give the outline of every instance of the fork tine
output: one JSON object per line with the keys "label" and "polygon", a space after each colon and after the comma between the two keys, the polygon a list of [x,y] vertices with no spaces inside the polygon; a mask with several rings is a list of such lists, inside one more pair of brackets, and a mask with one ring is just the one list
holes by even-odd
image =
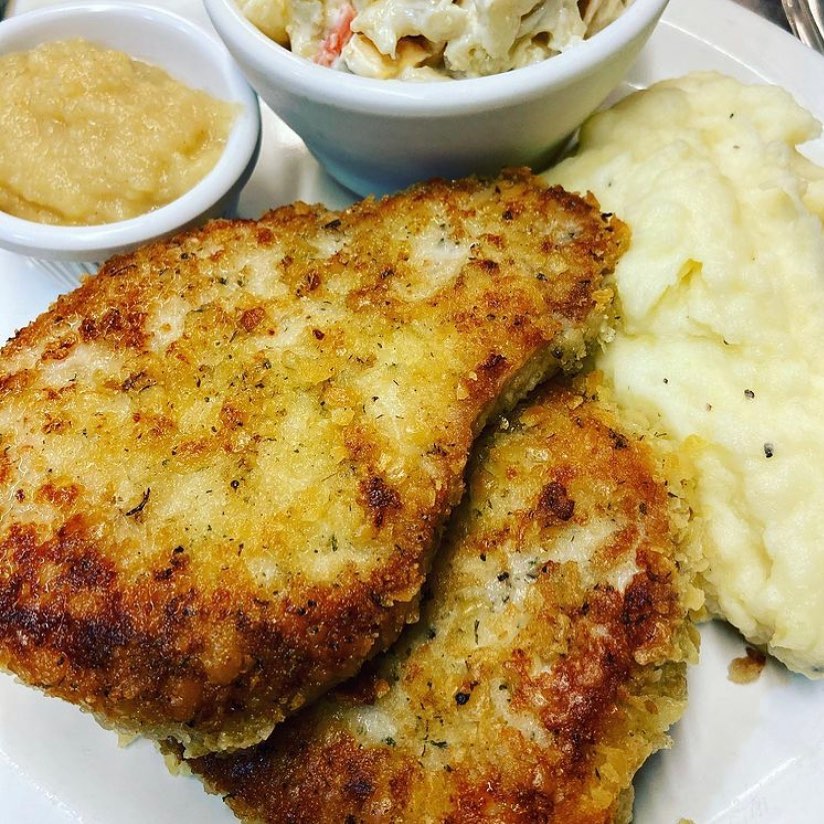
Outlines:
{"label": "fork tine", "polygon": [[784,10],[793,32],[803,43],[824,55],[824,14],[820,0],[781,0]]}

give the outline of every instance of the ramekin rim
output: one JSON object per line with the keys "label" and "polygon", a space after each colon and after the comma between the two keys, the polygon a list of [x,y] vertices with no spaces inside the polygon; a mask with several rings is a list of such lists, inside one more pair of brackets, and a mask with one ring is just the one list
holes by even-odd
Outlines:
{"label": "ramekin rim", "polygon": [[559,54],[539,63],[492,76],[445,81],[407,81],[366,78],[322,67],[290,52],[259,31],[242,13],[233,0],[204,0],[207,11],[219,33],[236,57],[238,49],[258,72],[276,77],[291,92],[334,107],[383,115],[406,116],[449,116],[479,109],[501,107],[515,99],[527,99],[567,85],[577,78],[595,70],[606,60],[640,35],[666,8],[669,0],[636,0],[613,22],[592,37]]}

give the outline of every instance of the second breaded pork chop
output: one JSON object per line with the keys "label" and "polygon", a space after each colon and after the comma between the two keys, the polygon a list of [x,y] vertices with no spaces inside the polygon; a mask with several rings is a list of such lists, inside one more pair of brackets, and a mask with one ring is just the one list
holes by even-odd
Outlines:
{"label": "second breaded pork chop", "polygon": [[684,710],[686,661],[695,655],[695,634],[687,615],[701,600],[689,580],[690,565],[679,566],[679,539],[687,517],[675,488],[665,486],[664,465],[643,440],[622,431],[612,414],[589,397],[563,387],[550,387],[483,439],[470,479],[467,499],[456,512],[427,584],[421,619],[355,679],[280,726],[265,744],[225,757],[210,755],[189,764],[243,821],[270,824],[374,824],[384,822],[471,824],[602,824],[627,821],[632,811],[632,776],[648,755],[666,743],[666,730]]}
{"label": "second breaded pork chop", "polygon": [[432,182],[378,202],[366,201],[340,213],[299,204],[274,211],[259,221],[222,221],[112,261],[7,344],[0,359],[0,663],[30,684],[77,703],[116,729],[181,740],[192,753],[244,746],[265,738],[277,721],[356,670],[415,617],[419,592],[444,519],[461,496],[463,471],[472,440],[492,411],[510,406],[550,371],[574,368],[602,325],[610,292],[603,286],[627,240],[626,228],[590,202],[546,186],[522,171],[489,182]]}

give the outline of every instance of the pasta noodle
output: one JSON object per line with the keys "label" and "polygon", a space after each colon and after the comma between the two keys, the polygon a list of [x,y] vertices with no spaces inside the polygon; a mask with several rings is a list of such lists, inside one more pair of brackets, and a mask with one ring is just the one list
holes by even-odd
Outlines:
{"label": "pasta noodle", "polygon": [[324,65],[368,77],[421,80],[475,77],[499,73],[545,60],[573,46],[605,27],[622,13],[633,0],[238,0],[241,10],[262,31],[297,54]]}

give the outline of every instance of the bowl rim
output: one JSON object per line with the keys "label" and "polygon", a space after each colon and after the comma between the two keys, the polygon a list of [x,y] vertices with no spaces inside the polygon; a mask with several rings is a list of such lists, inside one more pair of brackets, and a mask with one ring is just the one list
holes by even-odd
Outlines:
{"label": "bowl rim", "polygon": [[[261,135],[261,114],[257,97],[220,39],[203,27],[161,7],[108,0],[94,0],[39,8],[4,20],[0,26],[0,55],[14,51],[13,42],[22,36],[37,32],[41,26],[69,16],[109,16],[120,25],[139,19],[145,25],[159,27],[169,32],[170,36],[189,40],[218,67],[231,94],[221,96],[241,106],[217,164],[198,183],[171,202],[141,215],[116,222],[85,226],[68,226],[38,223],[0,211],[0,246],[22,253],[45,258],[68,258],[95,261],[120,249],[128,249],[147,241],[165,236],[195,221],[224,197],[240,179],[247,176],[256,157]],[[39,42],[50,42],[60,37],[50,37]]]}
{"label": "bowl rim", "polygon": [[204,0],[207,11],[216,29],[239,62],[253,68],[258,74],[273,78],[291,92],[332,107],[384,116],[405,117],[448,117],[477,110],[501,108],[517,100],[537,97],[552,89],[566,86],[580,77],[594,71],[612,55],[637,38],[661,16],[669,0],[634,0],[621,16],[590,38],[561,53],[536,64],[489,76],[451,80],[417,81],[368,78],[323,67],[293,53],[261,32],[241,12],[234,0]]}

